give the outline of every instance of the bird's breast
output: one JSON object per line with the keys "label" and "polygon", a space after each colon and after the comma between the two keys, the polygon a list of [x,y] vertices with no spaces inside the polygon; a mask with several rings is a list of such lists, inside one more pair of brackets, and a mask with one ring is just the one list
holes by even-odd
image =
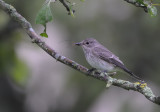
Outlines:
{"label": "bird's breast", "polygon": [[89,53],[85,55],[86,57],[87,62],[94,68],[101,69],[99,70],[113,71],[115,67],[111,64],[101,59],[93,54],[88,52]]}

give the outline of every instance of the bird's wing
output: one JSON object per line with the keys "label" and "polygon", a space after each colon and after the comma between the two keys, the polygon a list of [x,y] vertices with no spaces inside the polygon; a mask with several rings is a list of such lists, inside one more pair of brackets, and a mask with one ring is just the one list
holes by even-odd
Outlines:
{"label": "bird's wing", "polygon": [[99,57],[101,59],[109,63],[113,64],[113,65],[122,69],[126,72],[130,74],[129,75],[138,80],[144,82],[142,79],[135,75],[129,70],[125,67],[122,61],[115,55],[110,51],[102,46],[103,47],[96,47],[92,50],[94,54],[95,55]]}
{"label": "bird's wing", "polygon": [[93,53],[94,54],[100,58],[101,59],[109,63],[113,64],[113,65],[121,68],[124,69],[125,67],[122,61],[115,55],[110,51],[107,49],[103,47],[94,47],[93,51],[92,49]]}

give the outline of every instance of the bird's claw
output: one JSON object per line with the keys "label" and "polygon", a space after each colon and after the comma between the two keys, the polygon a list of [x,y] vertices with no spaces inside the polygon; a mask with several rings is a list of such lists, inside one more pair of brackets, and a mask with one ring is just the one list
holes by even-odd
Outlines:
{"label": "bird's claw", "polygon": [[110,73],[106,73],[110,76],[112,76],[116,75],[116,72],[112,72]]}
{"label": "bird's claw", "polygon": [[87,71],[89,74],[96,70],[96,68],[92,68]]}

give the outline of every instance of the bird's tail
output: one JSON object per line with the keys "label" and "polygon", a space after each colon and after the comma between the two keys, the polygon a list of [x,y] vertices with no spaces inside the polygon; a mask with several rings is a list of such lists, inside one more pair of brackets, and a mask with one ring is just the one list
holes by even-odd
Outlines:
{"label": "bird's tail", "polygon": [[137,76],[132,72],[125,67],[122,69],[130,75],[130,76],[143,83],[144,83],[144,80],[143,80]]}

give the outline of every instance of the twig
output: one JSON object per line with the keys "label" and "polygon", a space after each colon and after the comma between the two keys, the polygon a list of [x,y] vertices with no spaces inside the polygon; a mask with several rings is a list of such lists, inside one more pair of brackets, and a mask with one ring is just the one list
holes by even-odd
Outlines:
{"label": "twig", "polygon": [[58,0],[61,2],[68,12],[68,15],[71,15],[71,11],[73,13],[75,13],[75,10],[70,9],[69,5],[64,1],[66,0]]}
{"label": "twig", "polygon": [[146,86],[147,87],[142,88],[139,84],[131,83],[131,82],[118,79],[113,78],[109,76],[106,74],[99,72],[94,72],[92,73],[88,72],[88,69],[72,60],[65,57],[59,54],[53,49],[46,44],[46,43],[41,40],[34,30],[29,22],[22,16],[18,13],[14,7],[6,3],[2,0],[0,0],[0,8],[9,14],[11,18],[17,21],[23,28],[30,37],[34,43],[35,43],[50,55],[58,61],[66,65],[75,69],[76,70],[81,72],[87,76],[90,76],[108,83],[106,84],[108,84],[123,88],[127,90],[131,90],[136,91],[144,95],[147,99],[156,104],[160,105],[160,96],[155,96],[150,88]]}
{"label": "twig", "polygon": [[140,7],[143,8],[145,12],[148,12],[147,6],[144,5],[140,3],[136,0],[123,0],[125,1],[136,6],[136,7]]}

